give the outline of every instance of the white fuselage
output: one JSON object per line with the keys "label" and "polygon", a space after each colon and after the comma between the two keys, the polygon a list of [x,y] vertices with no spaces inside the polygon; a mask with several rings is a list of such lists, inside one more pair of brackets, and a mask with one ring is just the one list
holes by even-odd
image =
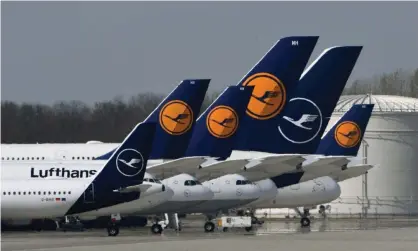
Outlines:
{"label": "white fuselage", "polygon": [[[296,207],[308,204],[314,205],[329,202],[339,197],[340,191],[339,185],[332,179],[328,177],[323,177],[278,189],[271,179],[264,179],[253,183],[236,185],[238,180],[247,180],[243,176],[236,174],[225,175],[215,179],[204,182],[203,185],[211,190],[211,194],[201,188],[202,198],[200,193],[191,191],[192,185],[188,188],[181,184],[187,176],[191,180],[197,180],[188,174],[181,174],[163,180],[163,183],[172,189],[174,194],[166,203],[172,203],[164,208],[165,212],[170,212],[170,208],[180,210],[174,212],[194,213],[205,212],[211,212],[221,210],[228,208],[245,207],[259,208],[272,207]],[[116,148],[120,144],[114,143],[98,143],[96,144],[26,144],[22,145],[18,144],[2,144],[2,159],[13,162],[24,159],[65,159],[75,160],[80,159],[90,160],[94,157],[101,155]],[[254,152],[250,152],[246,155],[238,154],[233,156],[232,159],[248,158],[248,154],[254,157],[260,157],[266,155],[265,153]],[[160,161],[149,161],[148,166],[158,163]],[[160,212],[164,205],[160,207],[155,213]],[[144,210],[144,213],[153,213],[150,211]],[[186,205],[187,210],[180,209]],[[320,187],[324,187],[327,189],[316,189]],[[317,185],[318,181],[324,185]]]}
{"label": "white fuselage", "polygon": [[[1,167],[2,175],[2,201],[1,205],[2,211],[2,219],[6,220],[11,219],[28,219],[61,217],[65,215],[73,204],[80,198],[95,176],[99,173],[103,166],[102,161],[92,162],[76,162],[66,163],[40,162],[32,163],[28,162],[12,163],[7,161],[2,163]],[[143,184],[147,184],[151,186],[145,191],[141,192],[140,198],[136,200],[87,212],[76,214],[82,218],[89,217],[105,216],[114,213],[118,213],[127,215],[137,211],[145,210],[158,205],[164,202],[173,196],[173,192],[168,186],[163,188],[163,184],[156,182],[153,177],[146,173]]]}

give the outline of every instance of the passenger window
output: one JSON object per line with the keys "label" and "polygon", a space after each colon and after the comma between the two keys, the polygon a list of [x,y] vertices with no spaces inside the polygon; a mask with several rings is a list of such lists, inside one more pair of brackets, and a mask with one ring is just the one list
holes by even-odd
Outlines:
{"label": "passenger window", "polygon": [[11,195],[11,192],[8,192],[8,195]]}
{"label": "passenger window", "polygon": [[63,192],[64,196],[66,193],[64,190]]}
{"label": "passenger window", "polygon": [[34,160],[34,157],[32,157],[32,160]]}
{"label": "passenger window", "polygon": [[14,157],[12,157],[12,160],[14,160]]}
{"label": "passenger window", "polygon": [[68,194],[71,194],[71,191],[69,191]]}
{"label": "passenger window", "polygon": [[48,195],[51,195],[51,193],[52,192],[48,191]]}
{"label": "passenger window", "polygon": [[16,159],[19,160],[19,158]]}
{"label": "passenger window", "polygon": [[53,194],[56,195],[56,192],[54,190]]}
{"label": "passenger window", "polygon": [[43,194],[46,195],[46,191],[44,191]]}
{"label": "passenger window", "polygon": [[42,157],[42,160],[46,159],[44,158],[46,157]]}
{"label": "passenger window", "polygon": [[3,192],[3,195],[6,195],[6,192]]}
{"label": "passenger window", "polygon": [[21,195],[21,192],[18,192],[18,195]]}
{"label": "passenger window", "polygon": [[58,194],[60,195],[61,193],[59,190]]}
{"label": "passenger window", "polygon": [[26,195],[26,192],[23,192],[23,195]]}

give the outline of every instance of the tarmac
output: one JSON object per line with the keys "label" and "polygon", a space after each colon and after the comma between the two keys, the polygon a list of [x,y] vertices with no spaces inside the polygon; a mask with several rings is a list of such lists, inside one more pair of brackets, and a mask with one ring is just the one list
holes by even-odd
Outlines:
{"label": "tarmac", "polygon": [[62,232],[56,231],[34,232],[2,232],[1,248],[5,251],[14,250],[54,250],[67,251],[89,250],[94,251],[121,250],[125,251],[136,250],[209,251],[213,251],[214,249],[248,251],[307,250],[314,251],[333,250],[365,250],[369,251],[417,250],[418,244],[418,220],[313,220],[310,228],[301,228],[296,220],[269,222],[251,232],[247,232],[243,229],[230,229],[227,233],[220,230],[210,233],[204,233],[202,221],[184,221],[183,229],[179,233],[167,228],[162,235],[151,235],[149,228],[121,228],[120,234],[115,237],[109,237],[104,229],[87,230],[83,232]]}

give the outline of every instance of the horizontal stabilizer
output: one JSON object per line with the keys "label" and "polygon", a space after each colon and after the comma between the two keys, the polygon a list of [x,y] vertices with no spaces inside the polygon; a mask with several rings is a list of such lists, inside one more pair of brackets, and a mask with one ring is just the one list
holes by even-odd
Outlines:
{"label": "horizontal stabilizer", "polygon": [[245,170],[238,173],[242,175],[251,181],[258,181],[264,179],[273,177],[289,172],[298,170],[300,165],[305,161],[304,155],[296,154],[282,154],[278,155],[274,155],[251,160],[249,164],[246,165]]}
{"label": "horizontal stabilizer", "polygon": [[184,173],[192,173],[196,172],[201,165],[206,162],[213,161],[214,158],[205,156],[195,156],[193,157],[186,157],[169,161],[159,164],[154,165],[147,168],[147,172],[159,179],[163,179]]}
{"label": "horizontal stabilizer", "polygon": [[368,173],[366,172],[375,166],[371,165],[362,164],[360,165],[356,165],[349,167],[346,169],[331,175],[332,178],[338,182],[342,181],[362,175],[366,173]]}

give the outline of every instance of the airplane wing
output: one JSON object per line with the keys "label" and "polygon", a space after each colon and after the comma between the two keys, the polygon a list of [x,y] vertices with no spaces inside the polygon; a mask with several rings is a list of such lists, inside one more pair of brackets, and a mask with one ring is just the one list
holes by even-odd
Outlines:
{"label": "airplane wing", "polygon": [[339,182],[362,175],[368,172],[368,170],[369,170],[374,167],[373,165],[361,164],[360,165],[356,165],[349,167],[346,168],[348,169],[342,170],[331,175],[332,178],[338,182]]}
{"label": "airplane wing", "polygon": [[340,171],[350,162],[349,158],[344,156],[321,156],[312,160],[307,163],[303,163],[302,168],[305,172],[300,181],[301,182],[306,181],[325,176],[330,176],[332,173]]}
{"label": "airplane wing", "polygon": [[195,157],[186,157],[174,160],[172,160],[158,164],[148,167],[146,171],[155,177],[159,179],[163,179],[177,175],[182,173],[186,173],[191,174],[197,171],[199,167],[206,162],[209,162],[215,158],[204,156],[197,156]]}
{"label": "airplane wing", "polygon": [[264,156],[263,157],[252,159],[241,159],[221,161],[210,165],[201,167],[197,173],[194,176],[201,181],[205,181],[223,176],[229,174],[239,174],[251,181],[256,181],[276,176],[289,171],[297,170],[298,166],[305,160],[302,155],[294,154],[282,154],[278,155]]}
{"label": "airplane wing", "polygon": [[234,159],[236,160],[232,160],[218,161],[214,163],[200,167],[195,173],[190,175],[195,176],[198,180],[203,182],[208,180],[213,179],[229,174],[233,174],[241,171],[244,169],[245,165],[249,163],[249,160],[245,159]]}
{"label": "airplane wing", "polygon": [[243,171],[239,172],[239,174],[245,177],[249,180],[254,182],[268,178],[274,177],[285,173],[298,170],[305,159],[302,154],[281,154],[279,155],[274,155],[263,157],[257,159],[253,159],[250,163],[246,165]]}

